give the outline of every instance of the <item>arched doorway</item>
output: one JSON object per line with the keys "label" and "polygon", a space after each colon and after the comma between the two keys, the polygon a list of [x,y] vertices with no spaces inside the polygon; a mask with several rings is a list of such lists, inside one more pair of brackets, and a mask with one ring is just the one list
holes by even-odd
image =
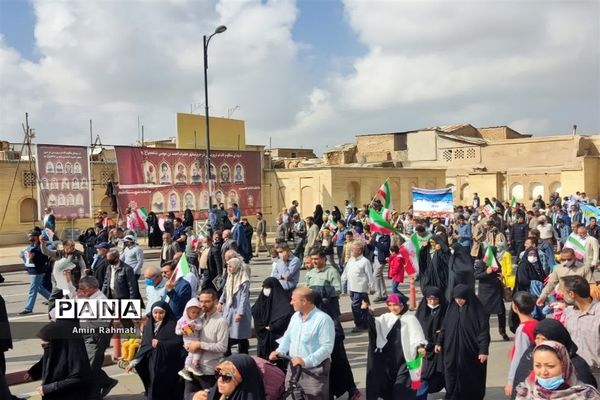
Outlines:
{"label": "arched doorway", "polygon": [[519,201],[524,199],[524,188],[522,184],[518,183],[515,183],[511,185],[511,191],[510,189],[511,198],[513,197],[517,200]]}
{"label": "arched doorway", "polygon": [[348,183],[347,188],[347,199],[356,207],[360,207],[361,203],[360,202],[360,185],[357,181],[352,181]]}
{"label": "arched doorway", "polygon": [[315,204],[313,190],[312,186],[305,186],[301,188],[301,192],[300,207],[301,216],[304,217],[312,215],[314,208]]}
{"label": "arched doorway", "polygon": [[543,184],[538,182],[533,182],[530,187],[530,191],[531,199],[535,199],[539,196],[541,195],[543,199],[544,195],[544,188]]}
{"label": "arched doorway", "polygon": [[554,193],[557,192],[562,198],[562,187],[561,182],[554,182],[550,184],[550,193]]}
{"label": "arched doorway", "polygon": [[31,223],[38,220],[37,214],[38,212],[37,205],[37,201],[32,198],[26,198],[21,201],[19,208],[19,219],[20,223]]}

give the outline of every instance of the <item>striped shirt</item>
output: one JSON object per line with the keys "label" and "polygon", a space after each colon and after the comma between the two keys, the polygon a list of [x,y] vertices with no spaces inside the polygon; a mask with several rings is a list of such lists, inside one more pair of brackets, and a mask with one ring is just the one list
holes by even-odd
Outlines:
{"label": "striped shirt", "polygon": [[565,318],[565,326],[570,334],[573,341],[578,347],[577,353],[594,369],[600,369],[600,302],[594,300],[587,311],[582,313],[577,309],[572,306],[567,307],[564,312]]}

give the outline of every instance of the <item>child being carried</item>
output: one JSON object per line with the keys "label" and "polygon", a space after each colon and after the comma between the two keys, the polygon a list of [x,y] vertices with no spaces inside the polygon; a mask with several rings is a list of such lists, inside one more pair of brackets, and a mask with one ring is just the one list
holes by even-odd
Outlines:
{"label": "child being carried", "polygon": [[[188,343],[200,340],[200,333],[202,329],[202,322],[200,318],[201,309],[200,307],[199,300],[194,296],[186,305],[183,316],[178,320],[175,331],[177,335],[183,336],[184,347]],[[178,374],[186,380],[191,381],[192,379],[190,373],[196,376],[200,376],[203,375],[200,368],[201,353],[196,353],[188,352],[184,367]]]}

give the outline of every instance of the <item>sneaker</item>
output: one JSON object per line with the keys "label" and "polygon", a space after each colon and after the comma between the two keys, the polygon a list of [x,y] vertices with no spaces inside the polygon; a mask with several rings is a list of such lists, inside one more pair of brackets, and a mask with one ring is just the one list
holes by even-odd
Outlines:
{"label": "sneaker", "polygon": [[32,310],[24,310],[20,312],[16,315],[25,315],[32,314]]}
{"label": "sneaker", "polygon": [[191,372],[194,376],[202,376],[205,374],[197,367],[191,366],[187,368],[187,371]]}
{"label": "sneaker", "polygon": [[101,388],[101,395],[102,397],[106,397],[110,392],[119,382],[119,381],[115,379],[111,379],[111,380],[108,384]]}
{"label": "sneaker", "polygon": [[190,372],[187,371],[189,370],[183,369],[179,371],[178,374],[180,376],[185,380],[190,381],[192,381],[192,376],[191,378]]}

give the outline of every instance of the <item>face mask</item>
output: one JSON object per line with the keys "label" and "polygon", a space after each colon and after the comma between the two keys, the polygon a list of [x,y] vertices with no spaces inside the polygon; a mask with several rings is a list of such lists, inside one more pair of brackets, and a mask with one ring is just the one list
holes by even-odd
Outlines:
{"label": "face mask", "polygon": [[439,306],[439,304],[431,305],[432,304],[427,304],[428,307],[433,310],[434,309],[438,308]]}
{"label": "face mask", "polygon": [[538,260],[538,258],[534,256],[528,256],[528,258],[527,258],[529,262],[533,264],[537,262]]}
{"label": "face mask", "polygon": [[560,375],[552,378],[543,379],[545,378],[537,378],[537,383],[544,388],[548,390],[555,390],[561,386],[564,382],[564,378]]}
{"label": "face mask", "polygon": [[564,264],[565,267],[569,268],[573,266],[575,262],[575,260],[567,260],[569,261],[565,261]]}
{"label": "face mask", "polygon": [[263,288],[263,294],[267,297],[269,297],[271,293],[272,288]]}
{"label": "face mask", "polygon": [[154,286],[154,282],[153,281],[151,278],[147,278],[145,279],[146,285],[147,286],[153,287]]}

